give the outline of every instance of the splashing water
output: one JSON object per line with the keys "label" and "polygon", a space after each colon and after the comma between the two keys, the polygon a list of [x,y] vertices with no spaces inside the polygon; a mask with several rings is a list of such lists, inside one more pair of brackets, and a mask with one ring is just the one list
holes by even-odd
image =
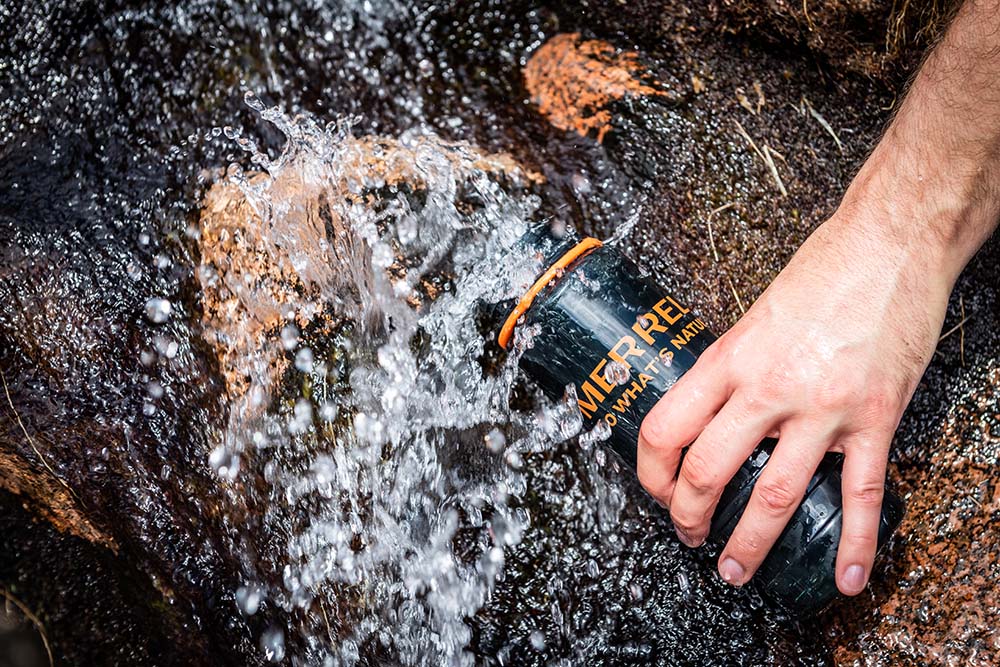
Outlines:
{"label": "splashing water", "polygon": [[[579,433],[581,424],[574,402],[542,406],[533,418],[510,413],[509,402],[517,359],[492,368],[478,315],[481,305],[512,297],[535,275],[537,258],[525,257],[499,271],[500,258],[524,232],[538,202],[525,188],[532,177],[504,156],[487,156],[468,145],[445,142],[431,134],[406,133],[397,140],[353,137],[347,121],[321,127],[309,117],[291,118],[248,93],[247,103],[284,133],[288,141],[277,160],[258,152],[254,141],[230,129],[226,131],[264,172],[252,175],[232,166],[228,172],[228,196],[245,199],[244,214],[234,222],[210,219],[230,209],[216,199],[202,225],[202,264],[198,271],[206,301],[206,335],[216,345],[234,402],[211,462],[223,482],[233,480],[242,460],[251,460],[264,477],[264,525],[285,543],[251,565],[259,580],[239,590],[244,613],[253,614],[267,582],[266,596],[300,619],[298,642],[289,642],[275,629],[261,639],[266,654],[276,661],[294,644],[310,664],[353,665],[373,647],[403,664],[472,664],[467,621],[485,602],[504,560],[503,549],[519,542],[527,517],[510,503],[525,492],[522,455]],[[455,542],[471,534],[471,546],[458,553]]]}

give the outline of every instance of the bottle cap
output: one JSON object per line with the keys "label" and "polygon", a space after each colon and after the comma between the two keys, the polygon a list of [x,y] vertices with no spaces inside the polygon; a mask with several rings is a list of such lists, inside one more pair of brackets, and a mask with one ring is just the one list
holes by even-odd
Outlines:
{"label": "bottle cap", "polygon": [[518,321],[531,306],[538,294],[553,280],[561,275],[576,260],[604,244],[599,239],[587,237],[570,246],[570,244],[576,237],[567,233],[565,238],[561,240],[554,239],[545,225],[545,229],[536,228],[528,232],[521,240],[529,247],[538,248],[542,245],[542,252],[546,261],[547,268],[527,290],[508,315],[501,328],[498,337],[498,343],[504,350],[508,348]]}

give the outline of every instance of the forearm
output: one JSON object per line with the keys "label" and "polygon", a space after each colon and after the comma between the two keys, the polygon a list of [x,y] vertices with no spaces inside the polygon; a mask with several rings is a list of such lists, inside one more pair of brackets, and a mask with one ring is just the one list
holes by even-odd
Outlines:
{"label": "forearm", "polygon": [[951,285],[969,259],[991,234],[1000,219],[1000,0],[967,0],[941,42],[925,61],[881,142],[864,165],[846,195],[841,209],[849,219],[874,219],[890,240],[903,248],[919,248],[927,267]]}

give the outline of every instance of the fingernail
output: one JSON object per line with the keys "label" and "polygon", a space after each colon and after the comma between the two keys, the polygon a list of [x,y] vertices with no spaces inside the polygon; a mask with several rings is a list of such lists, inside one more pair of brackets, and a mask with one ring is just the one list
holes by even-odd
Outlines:
{"label": "fingernail", "polygon": [[689,547],[693,548],[697,546],[697,544],[685,531],[680,528],[675,526],[675,531],[678,537],[682,543]]}
{"label": "fingernail", "polygon": [[860,565],[855,564],[848,567],[844,572],[842,579],[843,592],[849,595],[853,595],[861,592],[864,588],[867,582],[867,575],[864,567]]}
{"label": "fingernail", "polygon": [[737,586],[742,585],[745,574],[745,570],[737,561],[730,557],[726,557],[719,563],[719,572],[724,581],[732,585]]}

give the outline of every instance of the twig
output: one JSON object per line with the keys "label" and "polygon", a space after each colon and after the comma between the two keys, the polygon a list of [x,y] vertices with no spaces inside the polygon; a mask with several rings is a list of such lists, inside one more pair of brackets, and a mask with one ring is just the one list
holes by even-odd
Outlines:
{"label": "twig", "polygon": [[710,211],[706,220],[709,234],[710,246],[712,250],[714,261],[718,263],[719,259],[714,241],[714,237],[712,227],[712,218],[717,214],[734,206],[737,202],[729,202]]}
{"label": "twig", "polygon": [[745,314],[746,310],[745,309],[738,293],[733,282],[731,277],[727,277],[733,294],[741,311],[741,314]]}
{"label": "twig", "polygon": [[44,467],[55,479],[59,481],[76,500],[82,504],[82,501],[72,488],[61,478],[49,464],[26,429],[13,403],[6,380],[5,375],[0,370],[0,380],[2,382],[7,401],[21,430],[29,444]]}
{"label": "twig", "polygon": [[844,148],[842,143],[838,136],[832,127],[821,114],[815,110],[807,98],[803,97],[802,100],[811,115],[834,140],[840,152],[844,153]]}
{"label": "twig", "polygon": [[[946,339],[956,331],[962,330],[962,336],[964,336],[964,331],[963,324],[971,318],[963,316],[959,323],[955,325],[939,337],[939,343]],[[964,307],[963,312],[964,314]]]}
{"label": "twig", "polygon": [[739,121],[734,119],[734,122],[739,132],[758,156],[762,159],[766,161],[763,154],[756,144]]}
{"label": "twig", "polygon": [[54,660],[53,656],[44,625],[36,615],[23,603],[16,597],[4,588],[0,588],[0,593],[9,601],[16,606],[25,617],[34,624],[41,638],[49,660],[50,667],[54,667]]}
{"label": "twig", "polygon": [[332,642],[334,641],[333,635],[328,616],[322,597],[319,600],[321,610],[324,620],[327,632],[328,639]]}

